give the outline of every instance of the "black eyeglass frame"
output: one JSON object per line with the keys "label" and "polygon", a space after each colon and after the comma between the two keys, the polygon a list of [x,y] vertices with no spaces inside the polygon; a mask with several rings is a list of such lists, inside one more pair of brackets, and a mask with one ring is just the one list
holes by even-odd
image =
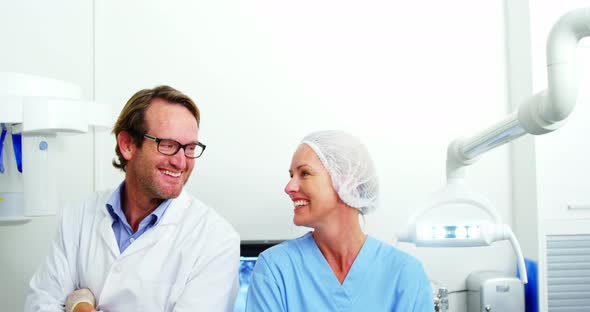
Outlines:
{"label": "black eyeglass frame", "polygon": [[[184,144],[184,145],[177,141],[172,139],[164,138],[159,138],[148,134],[144,134],[143,137],[157,143],[157,148],[158,152],[164,155],[171,156],[176,155],[181,148],[182,148],[186,157],[194,159],[198,158],[202,155],[206,148],[206,145],[201,143],[202,142]],[[160,149],[160,142],[165,141],[163,140],[175,142],[177,144],[177,148],[174,152],[170,154],[162,152]],[[186,154],[186,147],[192,145],[198,146],[202,148],[200,153],[197,155],[193,157]]]}

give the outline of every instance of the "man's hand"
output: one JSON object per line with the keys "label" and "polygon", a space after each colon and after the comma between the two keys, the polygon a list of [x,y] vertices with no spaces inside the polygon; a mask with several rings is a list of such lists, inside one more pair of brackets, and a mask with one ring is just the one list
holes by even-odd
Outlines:
{"label": "man's hand", "polygon": [[94,308],[96,303],[95,298],[91,291],[87,288],[81,288],[83,289],[78,289],[69,294],[66,298],[65,305],[65,312],[94,312],[95,310]]}
{"label": "man's hand", "polygon": [[72,312],[96,312],[96,311],[92,305],[86,302],[81,302],[77,304],[76,304]]}

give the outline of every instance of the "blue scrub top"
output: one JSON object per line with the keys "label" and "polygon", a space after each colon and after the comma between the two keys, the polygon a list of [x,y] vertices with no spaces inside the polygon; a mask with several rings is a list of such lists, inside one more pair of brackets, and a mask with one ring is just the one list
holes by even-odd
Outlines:
{"label": "blue scrub top", "polygon": [[256,263],[248,291],[245,311],[369,311],[434,312],[433,299],[429,281],[420,262],[411,256],[385,243],[368,236],[343,283],[340,284],[310,233],[299,238],[284,242],[263,252]]}

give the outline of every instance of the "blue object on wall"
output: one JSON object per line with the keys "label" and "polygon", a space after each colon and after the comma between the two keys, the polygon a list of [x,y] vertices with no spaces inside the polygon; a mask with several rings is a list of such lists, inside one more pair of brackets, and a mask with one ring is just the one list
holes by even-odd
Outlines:
{"label": "blue object on wall", "polygon": [[3,122],[1,125],[2,130],[0,138],[0,173],[4,173],[5,170],[3,162],[3,153],[4,143],[7,132],[7,128],[5,124]]}
{"label": "blue object on wall", "polygon": [[12,136],[14,153],[16,161],[18,171],[22,173],[22,136],[20,133],[16,134],[13,133]]}
{"label": "blue object on wall", "polygon": [[48,149],[48,143],[45,141],[41,141],[39,144],[39,149],[42,151],[44,151]]}
{"label": "blue object on wall", "polygon": [[[528,283],[524,285],[525,297],[525,312],[538,312],[538,266],[537,262],[529,259],[525,258],[525,265],[528,279]],[[517,276],[521,276],[517,268]]]}

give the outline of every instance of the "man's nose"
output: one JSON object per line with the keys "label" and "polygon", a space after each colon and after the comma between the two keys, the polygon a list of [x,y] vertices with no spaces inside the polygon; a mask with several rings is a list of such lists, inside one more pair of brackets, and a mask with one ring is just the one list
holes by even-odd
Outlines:
{"label": "man's nose", "polygon": [[186,166],[187,157],[185,156],[185,152],[184,148],[181,147],[177,152],[176,154],[170,156],[170,163],[175,167],[179,169],[184,169]]}

